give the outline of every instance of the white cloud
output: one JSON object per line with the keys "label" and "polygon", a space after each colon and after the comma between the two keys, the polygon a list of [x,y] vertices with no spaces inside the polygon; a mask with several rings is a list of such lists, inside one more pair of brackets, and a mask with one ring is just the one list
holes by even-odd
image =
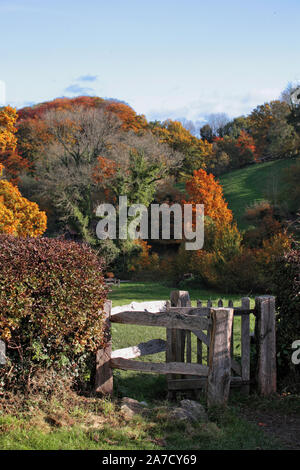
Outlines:
{"label": "white cloud", "polygon": [[217,90],[213,92],[202,92],[193,100],[188,101],[183,105],[182,100],[183,96],[181,95],[180,100],[176,100],[176,97],[169,97],[168,102],[175,105],[172,107],[162,106],[152,107],[144,112],[148,119],[155,120],[155,119],[162,120],[169,118],[174,119],[181,117],[194,121],[204,121],[207,114],[216,113],[225,113],[231,118],[242,115],[247,115],[257,106],[264,103],[278,98],[280,94],[281,90],[276,88],[268,88],[264,89],[256,89],[252,90],[247,93],[241,92],[229,92]]}

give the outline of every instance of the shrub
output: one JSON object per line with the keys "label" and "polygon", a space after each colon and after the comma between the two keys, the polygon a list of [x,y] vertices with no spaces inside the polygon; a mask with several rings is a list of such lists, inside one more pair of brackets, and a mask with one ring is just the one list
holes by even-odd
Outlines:
{"label": "shrub", "polygon": [[291,358],[293,351],[291,347],[294,340],[300,340],[300,248],[290,250],[278,260],[275,273],[274,280],[276,288],[274,292],[276,296],[277,318],[277,351],[279,376],[283,377],[287,375],[291,372],[297,372],[298,376],[300,375],[300,365],[292,365]]}
{"label": "shrub", "polygon": [[7,235],[0,235],[0,338],[6,342],[8,362],[0,371],[1,382],[6,388],[26,385],[35,371],[41,368],[51,368],[58,370],[65,368],[73,371],[76,376],[88,357],[104,344],[105,340],[102,327],[103,309],[107,291],[102,274],[102,264],[94,252],[86,245],[64,240],[43,238],[17,238]]}

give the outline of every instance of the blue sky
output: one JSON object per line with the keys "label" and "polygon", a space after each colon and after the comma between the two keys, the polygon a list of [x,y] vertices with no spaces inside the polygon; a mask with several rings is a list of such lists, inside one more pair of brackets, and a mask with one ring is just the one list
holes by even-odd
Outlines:
{"label": "blue sky", "polygon": [[148,119],[183,118],[201,121],[206,114],[225,111],[230,117],[248,113],[257,105],[272,99],[276,99],[287,84],[300,79],[300,37],[299,32],[300,0],[254,0],[247,2],[240,0],[151,0],[0,0],[0,80],[6,84],[6,102],[17,107],[65,96],[71,97],[84,94],[117,98],[130,104],[138,113],[145,114]]}

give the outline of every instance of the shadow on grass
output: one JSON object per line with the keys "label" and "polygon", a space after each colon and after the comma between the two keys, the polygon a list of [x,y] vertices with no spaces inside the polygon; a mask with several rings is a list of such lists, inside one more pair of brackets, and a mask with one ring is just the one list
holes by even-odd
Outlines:
{"label": "shadow on grass", "polygon": [[141,401],[155,401],[159,400],[164,401],[167,397],[167,384],[165,375],[145,374],[132,371],[114,371],[114,390],[116,395],[121,398],[126,396]]}

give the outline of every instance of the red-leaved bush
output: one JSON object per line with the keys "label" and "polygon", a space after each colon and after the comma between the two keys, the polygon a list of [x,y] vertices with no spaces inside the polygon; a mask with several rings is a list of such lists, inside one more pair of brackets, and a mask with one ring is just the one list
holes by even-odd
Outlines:
{"label": "red-leaved bush", "polygon": [[45,368],[61,369],[65,367],[77,372],[81,363],[103,345],[105,340],[103,330],[103,309],[107,293],[102,273],[102,264],[98,257],[87,245],[58,239],[40,238],[18,238],[7,235],[0,235],[0,339],[6,342],[7,364],[0,369],[0,388],[18,383],[21,387],[36,369]]}

